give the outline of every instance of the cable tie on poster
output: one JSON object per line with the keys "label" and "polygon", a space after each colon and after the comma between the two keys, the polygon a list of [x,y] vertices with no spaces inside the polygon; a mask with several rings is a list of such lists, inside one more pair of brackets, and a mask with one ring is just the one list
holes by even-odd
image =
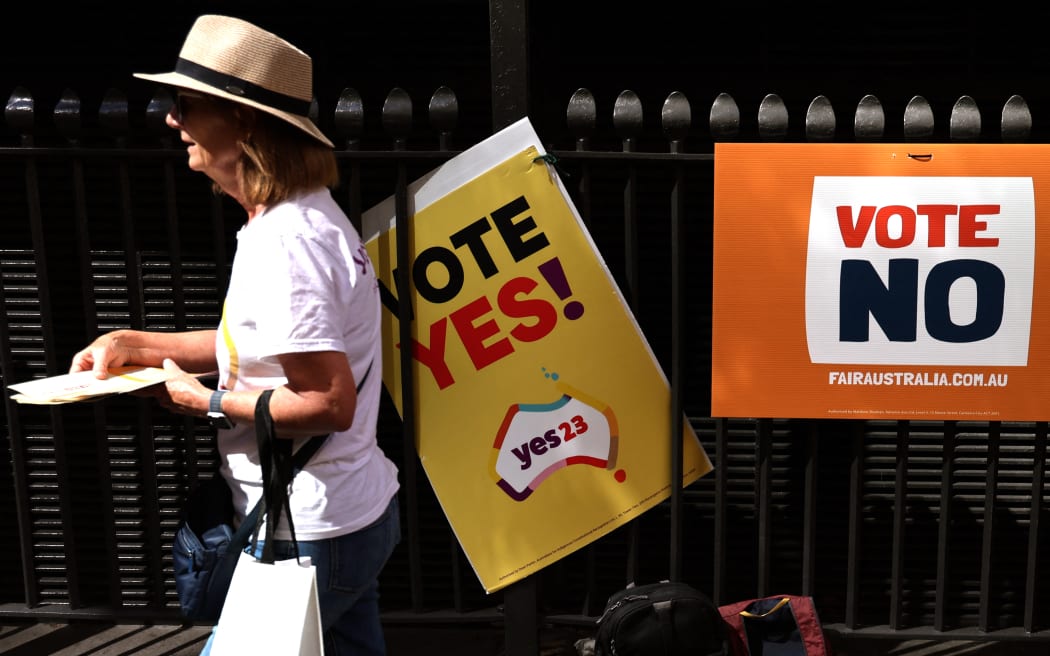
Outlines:
{"label": "cable tie on poster", "polygon": [[560,160],[552,153],[546,153],[539,155],[533,159],[533,163],[540,161],[542,161],[554,167],[558,173],[564,177],[570,177],[572,176],[559,165]]}

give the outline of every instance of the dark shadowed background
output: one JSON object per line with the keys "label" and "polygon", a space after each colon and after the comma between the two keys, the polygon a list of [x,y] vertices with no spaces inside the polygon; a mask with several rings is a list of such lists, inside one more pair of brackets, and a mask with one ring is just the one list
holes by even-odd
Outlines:
{"label": "dark shadowed background", "polygon": [[[643,102],[646,123],[658,131],[661,105],[671,91],[683,92],[690,101],[697,133],[705,134],[710,104],[719,93],[730,93],[740,106],[742,123],[754,122],[759,104],[766,94],[778,94],[789,108],[791,131],[801,135],[808,104],[818,95],[826,95],[837,112],[839,139],[850,139],[854,107],[866,94],[877,96],[886,110],[886,135],[891,140],[901,134],[904,108],[916,94],[925,97],[935,110],[937,137],[946,139],[950,109],[962,94],[975,98],[984,119],[983,134],[997,135],[1002,105],[1015,93],[1027,101],[1034,115],[1033,141],[1047,140],[1050,111],[1050,42],[1045,35],[1050,8],[1003,3],[721,3],[665,2],[629,3],[533,0],[528,10],[534,40],[529,45],[533,121],[545,138],[571,148],[572,138],[565,131],[565,108],[572,93],[583,86],[593,92],[598,103],[599,131],[611,128],[612,105],[621,90],[634,90]],[[194,17],[202,13],[224,13],[248,19],[287,38],[314,57],[316,94],[323,111],[330,111],[343,89],[352,88],[362,95],[367,128],[379,128],[379,112],[390,89],[400,86],[411,95],[416,123],[425,127],[427,103],[438,86],[449,86],[460,100],[460,148],[490,133],[489,3],[485,0],[387,0],[375,2],[259,1],[130,4],[107,3],[37,3],[18,7],[22,15],[6,22],[0,61],[0,93],[10,94],[18,85],[30,89],[45,117],[66,88],[75,91],[83,101],[85,121],[93,116],[107,88],[127,91],[133,115],[143,107],[154,87],[131,77],[131,73],[169,70]]]}

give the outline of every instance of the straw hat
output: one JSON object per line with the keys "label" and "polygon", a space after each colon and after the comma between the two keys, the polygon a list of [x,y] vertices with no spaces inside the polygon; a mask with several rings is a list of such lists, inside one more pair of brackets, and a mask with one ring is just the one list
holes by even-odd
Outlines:
{"label": "straw hat", "polygon": [[312,60],[308,55],[287,41],[244,20],[220,15],[202,15],[194,23],[183,45],[173,72],[156,74],[135,73],[134,77],[201,92],[250,106],[285,120],[330,147],[332,143],[317,127],[308,116],[312,100]]}

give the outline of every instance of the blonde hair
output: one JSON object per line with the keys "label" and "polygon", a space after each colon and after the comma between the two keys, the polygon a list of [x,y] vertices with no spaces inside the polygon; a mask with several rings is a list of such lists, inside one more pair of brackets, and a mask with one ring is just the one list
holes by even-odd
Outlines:
{"label": "blonde hair", "polygon": [[339,183],[339,173],[333,149],[286,122],[263,112],[253,111],[254,117],[247,121],[251,126],[246,137],[239,142],[243,154],[238,164],[244,201],[250,205],[272,206],[302,192],[314,190],[321,186],[333,188]]}

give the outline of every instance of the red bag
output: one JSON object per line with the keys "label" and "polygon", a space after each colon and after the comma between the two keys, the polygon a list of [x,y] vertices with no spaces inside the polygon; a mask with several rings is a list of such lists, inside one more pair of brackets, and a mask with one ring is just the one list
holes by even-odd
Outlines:
{"label": "red bag", "polygon": [[721,606],[719,610],[727,628],[730,656],[833,656],[829,648],[812,598],[808,596],[790,595],[774,595],[764,598],[747,600]]}

